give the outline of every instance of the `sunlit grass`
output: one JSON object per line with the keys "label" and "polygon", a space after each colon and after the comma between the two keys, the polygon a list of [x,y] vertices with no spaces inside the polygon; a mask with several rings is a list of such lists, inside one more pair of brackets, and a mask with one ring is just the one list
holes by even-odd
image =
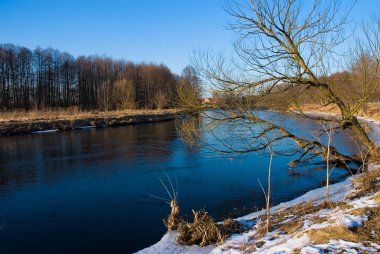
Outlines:
{"label": "sunlit grass", "polygon": [[114,118],[127,116],[140,115],[147,115],[162,114],[175,113],[181,111],[178,109],[170,109],[148,110],[125,110],[103,111],[94,110],[88,111],[82,110],[77,107],[69,107],[71,108],[59,109],[35,110],[27,111],[21,110],[6,112],[1,112],[0,117],[0,122],[32,122],[36,121],[57,120],[73,120],[89,118]]}

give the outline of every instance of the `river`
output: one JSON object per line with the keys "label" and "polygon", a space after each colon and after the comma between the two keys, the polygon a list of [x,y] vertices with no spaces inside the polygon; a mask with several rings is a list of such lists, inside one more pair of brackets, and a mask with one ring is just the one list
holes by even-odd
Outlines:
{"label": "river", "polygon": [[[121,127],[7,137],[0,137],[0,253],[130,253],[148,246],[158,241],[166,231],[162,221],[170,211],[169,205],[151,195],[167,198],[167,194],[159,179],[167,181],[166,173],[176,187],[178,182],[179,202],[183,213],[191,214],[191,210],[204,208],[219,221],[229,214],[237,216],[264,206],[265,201],[258,179],[265,185],[268,161],[267,156],[252,154],[238,157],[217,156],[205,149],[192,149],[179,138],[174,121]],[[287,164],[291,158],[283,156],[276,156],[273,161],[272,178],[272,205],[289,200],[321,185],[325,172],[320,165],[304,165],[296,168],[297,174],[290,174]],[[293,116],[284,116],[283,124],[296,133],[301,134],[320,127],[316,122]],[[343,133],[336,135],[334,144],[347,152],[355,151],[348,134]],[[348,172],[336,168],[332,177],[338,181],[344,179]],[[262,112],[269,115],[274,113]]]}

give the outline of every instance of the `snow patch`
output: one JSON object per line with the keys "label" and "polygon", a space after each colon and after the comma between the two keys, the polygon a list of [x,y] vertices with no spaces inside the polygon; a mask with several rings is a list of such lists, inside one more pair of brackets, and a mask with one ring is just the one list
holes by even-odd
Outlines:
{"label": "snow patch", "polygon": [[178,232],[174,231],[168,231],[162,238],[160,241],[153,245],[149,247],[138,252],[136,253],[141,254],[163,253],[168,254],[177,254],[181,253],[188,254],[205,254],[210,253],[210,251],[216,246],[210,245],[212,246],[200,247],[195,245],[193,246],[179,245],[181,244],[176,243],[176,239],[178,235]]}
{"label": "snow patch", "polygon": [[359,227],[363,225],[363,222],[367,220],[367,218],[366,216],[354,215],[347,214],[342,217],[342,221],[343,225],[347,228],[354,228]]}
{"label": "snow patch", "polygon": [[277,243],[277,241],[273,241],[272,243],[274,246],[268,249],[258,250],[257,253],[269,254],[280,253],[293,253],[293,250],[302,248],[304,246],[308,244],[309,244],[310,240],[307,234],[302,234],[304,235],[298,238],[292,238],[281,244]]}
{"label": "snow patch", "polygon": [[355,208],[373,207],[379,206],[378,205],[378,204],[373,198],[369,197],[361,197],[363,198],[353,200],[350,204],[351,205]]}
{"label": "snow patch", "polygon": [[[329,240],[331,241],[327,244],[323,244],[308,246],[301,249],[301,254],[309,254],[332,253],[338,253],[336,252],[343,253],[362,253],[363,251],[371,253],[379,253],[380,247],[379,245],[375,244],[372,245],[374,246],[366,246],[362,243],[346,242],[348,241],[340,240]],[[341,251],[344,250],[344,252]]]}
{"label": "snow patch", "polygon": [[49,129],[51,130],[36,131],[30,133],[35,134],[40,134],[51,133],[56,132],[59,130],[57,129]]}
{"label": "snow patch", "polygon": [[78,128],[80,129],[92,129],[97,127],[95,126],[89,125],[91,126],[84,126]]}

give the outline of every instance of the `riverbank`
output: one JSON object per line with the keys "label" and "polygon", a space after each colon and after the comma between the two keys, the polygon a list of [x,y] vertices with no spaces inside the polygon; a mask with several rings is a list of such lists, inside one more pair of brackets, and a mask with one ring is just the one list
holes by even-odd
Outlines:
{"label": "riverbank", "polygon": [[13,112],[1,114],[0,121],[0,135],[5,136],[49,132],[74,130],[88,128],[98,128],[120,126],[173,120],[177,117],[186,113],[182,110],[176,109],[168,109],[166,110],[132,110],[116,111],[100,112],[92,111],[90,112],[61,110],[22,112]]}
{"label": "riverbank", "polygon": [[[380,121],[380,102],[370,102],[365,105],[358,113],[358,117],[363,119],[375,121]],[[339,115],[341,113],[340,112],[339,108],[335,105],[330,104],[332,105],[323,106],[315,104],[305,104],[300,106],[301,110],[305,113],[319,113],[335,115]],[[296,112],[295,108],[290,110],[295,110]]]}
{"label": "riverbank", "polygon": [[[261,253],[265,254],[276,253],[301,253],[305,254],[330,253],[341,253],[345,251],[349,253],[380,253],[380,165],[368,165],[369,172],[352,176],[342,182],[330,185],[329,203],[325,198],[326,188],[322,187],[308,192],[300,197],[271,208],[271,230],[267,233],[262,231],[266,210],[255,212],[235,220],[248,227],[245,233],[233,235],[227,239],[223,245],[212,245],[203,247],[193,246],[186,246],[176,243],[177,231],[168,231],[159,242],[138,252],[139,254],[160,253],[174,254],[178,253],[197,254],[216,254]],[[380,133],[379,122],[375,112],[370,119],[359,116],[360,119],[374,126],[373,131]],[[328,111],[308,111],[312,115],[325,115],[336,116],[338,112]],[[375,134],[375,142],[380,142]]]}
{"label": "riverbank", "polygon": [[325,202],[325,187],[310,191],[302,196],[291,201],[276,206],[271,209],[272,230],[268,233],[262,232],[260,225],[264,219],[265,210],[259,211],[237,219],[241,223],[249,228],[245,233],[232,235],[223,245],[202,247],[194,246],[185,246],[177,244],[175,240],[178,234],[176,231],[169,231],[158,243],[139,252],[139,254],[158,253],[176,254],[174,253],[203,254],[210,253],[214,254],[263,253],[269,254],[274,253],[340,253],[344,250],[348,253],[380,253],[380,166],[373,166],[371,171],[362,175],[353,176],[348,178],[344,181],[330,186],[330,203]]}

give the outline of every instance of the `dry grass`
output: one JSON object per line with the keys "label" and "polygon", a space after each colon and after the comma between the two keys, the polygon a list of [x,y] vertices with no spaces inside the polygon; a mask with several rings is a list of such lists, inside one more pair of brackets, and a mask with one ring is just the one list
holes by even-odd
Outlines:
{"label": "dry grass", "polygon": [[238,246],[228,246],[224,249],[228,250],[235,249],[239,250],[244,254],[253,253],[258,249],[256,248],[261,248],[265,243],[265,241],[255,241],[257,242],[249,243],[244,243]]}
{"label": "dry grass", "polygon": [[168,219],[165,220],[165,218],[163,221],[168,230],[176,230],[178,229],[180,224],[183,223],[183,220],[180,213],[180,209],[176,199],[172,199],[170,203],[171,211],[170,215],[169,215]]}
{"label": "dry grass", "polygon": [[[306,203],[293,206],[279,211],[271,214],[271,230],[279,229],[284,232],[291,234],[295,232],[303,226],[303,216],[314,213],[318,211],[323,207],[320,205],[314,205],[311,201]],[[266,227],[264,215],[263,215],[258,218],[258,222],[256,225],[256,231],[255,238],[258,239],[262,238],[267,232]]]}
{"label": "dry grass", "polygon": [[194,223],[181,223],[178,228],[179,234],[177,241],[178,243],[186,245],[195,245],[204,246],[212,244],[222,244],[228,236],[215,222],[211,216],[205,211],[201,210],[202,211],[193,211],[194,219]]}
{"label": "dry grass", "polygon": [[[370,102],[365,105],[359,112],[358,116],[359,116],[376,120],[376,121],[380,121],[380,102]],[[328,113],[339,114],[340,112],[339,108],[335,105],[331,104],[327,106],[323,106],[315,104],[305,104],[301,106],[301,109],[305,112],[319,112]]]}
{"label": "dry grass", "polygon": [[321,229],[314,229],[307,231],[310,238],[314,243],[323,244],[328,242],[333,239],[339,239],[347,241],[356,242],[373,241],[371,242],[380,243],[380,207],[376,207],[374,208],[361,208],[350,212],[350,214],[356,215],[360,215],[364,214],[368,215],[368,219],[361,227],[349,229],[343,226],[331,226]]}
{"label": "dry grass", "polygon": [[302,219],[298,219],[296,220],[292,220],[284,223],[278,228],[283,232],[284,232],[288,234],[292,234],[296,232],[302,228],[304,224],[304,220]]}
{"label": "dry grass", "polygon": [[240,233],[242,233],[246,231],[246,228],[239,222],[235,220],[233,220],[229,218],[229,219],[224,220],[222,224],[220,225],[219,225],[226,234],[229,235]]}
{"label": "dry grass", "polygon": [[143,115],[165,114],[170,113],[176,113],[182,110],[177,109],[147,110],[126,110],[104,111],[86,111],[82,110],[77,107],[73,107],[65,109],[59,109],[39,110],[23,111],[1,112],[0,117],[0,123],[15,122],[31,122],[51,120],[75,120],[89,118],[114,118],[126,116]]}
{"label": "dry grass", "polygon": [[[317,205],[313,204],[310,200],[309,202],[290,207],[272,214],[271,218],[272,226],[271,230],[279,229],[279,230],[288,234],[292,234],[296,232],[303,227],[306,214],[307,215],[311,215],[307,217],[315,223],[321,223],[326,221],[326,217],[314,216],[312,215],[320,210],[325,208],[330,209],[338,208],[343,209],[350,209],[354,207],[346,202],[323,202]],[[267,233],[265,225],[264,218],[260,216],[256,229],[257,232],[255,236],[256,239],[260,239]]]}
{"label": "dry grass", "polygon": [[319,244],[324,244],[329,242],[330,240],[335,239],[339,239],[347,241],[356,242],[360,242],[361,238],[356,234],[345,227],[343,226],[331,226],[321,229],[312,229],[307,232],[312,242]]}
{"label": "dry grass", "polygon": [[195,211],[193,210],[194,221],[191,223],[185,221],[181,215],[179,206],[176,200],[174,199],[170,202],[171,212],[166,220],[163,221],[168,230],[178,230],[179,235],[176,239],[178,243],[185,245],[194,245],[204,246],[212,244],[222,244],[228,236],[237,233],[243,233],[246,229],[240,222],[229,219],[225,220],[222,224],[217,224],[214,220],[205,210]]}
{"label": "dry grass", "polygon": [[[380,206],[376,207],[371,207],[355,208],[349,203],[344,201],[334,202],[322,202],[318,204],[310,202],[297,205],[275,212],[271,214],[271,231],[278,231],[280,235],[285,234],[293,238],[300,237],[307,232],[312,242],[316,244],[325,244],[330,242],[330,240],[343,240],[351,242],[357,242],[371,245],[374,243],[380,243]],[[369,195],[373,195],[373,199],[380,204],[380,192],[376,193],[379,189],[378,185],[380,174],[380,169],[361,174],[353,180],[356,187],[355,197],[359,197]],[[258,222],[255,227],[257,233],[251,237],[252,242],[245,243],[231,248],[238,249],[244,253],[251,253],[255,251],[264,244],[263,237],[267,234],[264,215],[257,218]],[[339,219],[330,221],[330,217],[325,215],[319,215],[318,212],[322,209],[329,209],[334,215],[345,214],[360,216],[365,215],[367,219],[361,226],[357,227],[347,228]],[[313,224],[321,224],[327,221],[331,223],[337,222],[338,223],[324,228],[318,229],[302,228],[305,224],[305,220],[311,220]],[[300,251],[298,249],[293,251],[296,253]]]}
{"label": "dry grass", "polygon": [[366,208],[359,208],[349,211],[349,214],[354,215],[360,215],[367,214],[365,213],[369,210]]}
{"label": "dry grass", "polygon": [[283,223],[286,219],[291,218],[294,220],[297,218],[310,214],[312,214],[318,211],[324,207],[322,205],[318,205],[312,204],[314,203],[310,201],[303,204],[299,204],[285,209],[277,212],[272,215],[272,221],[273,225]]}
{"label": "dry grass", "polygon": [[255,224],[256,229],[256,233],[254,237],[257,241],[257,239],[261,239],[263,237],[267,234],[267,227],[265,222],[264,215],[262,218],[258,219],[258,221],[256,225]]}
{"label": "dry grass", "polygon": [[354,186],[356,190],[350,197],[352,199],[357,197],[361,197],[367,195],[368,193],[375,192],[379,190],[379,185],[376,184],[378,178],[380,178],[380,169],[376,169],[371,171],[362,173],[361,175],[353,180]]}
{"label": "dry grass", "polygon": [[379,121],[380,119],[380,102],[370,102],[372,103],[367,103],[359,113],[360,116],[373,119]]}
{"label": "dry grass", "polygon": [[[366,207],[349,210],[347,214],[356,215],[366,215],[369,219],[364,222],[362,226],[355,228],[347,228],[343,225],[339,226],[331,226],[321,229],[314,229],[307,231],[308,234],[312,241],[319,244],[328,242],[333,239],[340,239],[353,242],[362,242],[369,241],[379,243],[380,241],[380,206],[376,207]],[[365,196],[371,193],[373,193],[379,190],[379,186],[376,184],[380,175],[380,170],[379,169],[368,172],[365,172],[353,180],[356,191],[349,198],[355,198]],[[337,204],[333,204],[341,209],[351,209],[352,205],[336,203]],[[380,193],[378,193],[372,198],[380,204]],[[321,223],[324,221],[322,217]],[[320,222],[314,221],[318,223]]]}
{"label": "dry grass", "polygon": [[378,203],[380,204],[380,192],[378,193],[374,196],[374,200]]}
{"label": "dry grass", "polygon": [[[354,209],[354,206],[349,203],[341,201],[337,202],[323,202],[315,205],[312,201],[294,206],[272,213],[271,218],[272,224],[271,231],[278,231],[280,235],[285,234],[293,238],[300,237],[306,233],[314,244],[325,244],[330,242],[330,240],[341,240],[366,244],[370,246],[374,243],[380,243],[380,206],[376,207],[366,207]],[[325,228],[317,229],[303,229],[306,220],[310,220],[315,224],[321,224],[327,221],[334,223],[335,219],[331,221],[329,216],[317,214],[322,209],[331,209],[331,213],[337,214],[365,215],[367,219],[361,226],[357,227],[348,228],[337,219],[338,225],[334,224]],[[231,248],[238,249],[244,253],[251,253],[255,251],[264,244],[263,237],[267,234],[264,215],[257,218],[258,222],[255,227],[257,233],[250,238],[251,242],[244,243],[238,246],[231,246]],[[357,185],[360,185],[360,195],[372,194],[374,200],[380,203],[380,192],[374,195],[375,185],[376,180],[379,176],[380,170],[376,170],[361,175],[355,179]],[[297,248],[293,253],[301,252]],[[276,238],[278,236],[271,236]]]}
{"label": "dry grass", "polygon": [[326,217],[322,217],[317,215],[313,216],[312,215],[309,219],[312,221],[313,221],[314,224],[319,224],[325,222],[326,222],[327,218],[326,220]]}

